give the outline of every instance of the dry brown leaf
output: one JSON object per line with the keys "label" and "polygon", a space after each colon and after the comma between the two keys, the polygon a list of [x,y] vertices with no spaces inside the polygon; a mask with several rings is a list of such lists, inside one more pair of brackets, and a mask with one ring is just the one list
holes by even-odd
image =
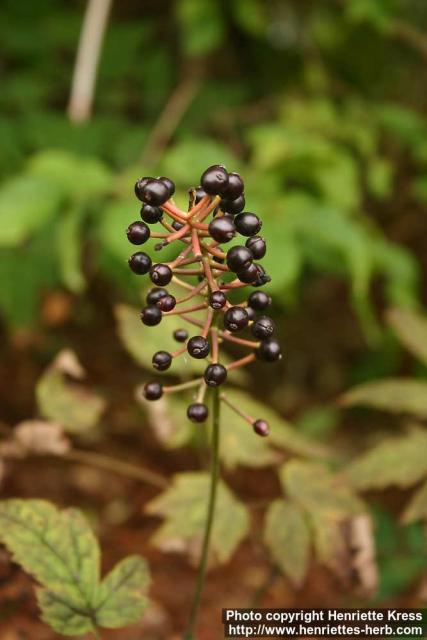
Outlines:
{"label": "dry brown leaf", "polygon": [[71,442],[65,435],[61,426],[57,423],[40,420],[28,420],[20,423],[14,428],[12,436],[1,444],[0,449],[0,453],[5,457],[24,457],[29,454],[34,455],[65,455],[71,448]]}

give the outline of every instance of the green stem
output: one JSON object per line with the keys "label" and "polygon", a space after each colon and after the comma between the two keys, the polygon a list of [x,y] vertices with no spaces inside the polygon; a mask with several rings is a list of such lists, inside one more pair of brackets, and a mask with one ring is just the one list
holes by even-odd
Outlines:
{"label": "green stem", "polygon": [[219,392],[218,388],[213,388],[212,415],[212,433],[211,456],[211,467],[210,490],[201,557],[199,569],[193,602],[188,624],[182,640],[194,640],[194,628],[197,621],[205,578],[211,537],[214,520],[214,515],[219,474],[219,454],[220,432],[220,405]]}

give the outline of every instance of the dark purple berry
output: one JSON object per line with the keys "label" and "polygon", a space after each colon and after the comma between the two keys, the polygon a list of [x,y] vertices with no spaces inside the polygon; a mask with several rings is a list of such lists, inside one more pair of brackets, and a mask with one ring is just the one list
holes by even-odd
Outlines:
{"label": "dark purple berry", "polygon": [[249,320],[254,320],[255,316],[255,310],[248,306],[247,308],[246,306],[246,310],[248,317]]}
{"label": "dark purple berry", "polygon": [[129,257],[128,263],[132,271],[138,275],[142,275],[146,274],[150,270],[152,262],[150,257],[146,253],[142,252],[138,252]]}
{"label": "dark purple berry", "polygon": [[209,387],[215,387],[220,385],[226,381],[227,377],[227,369],[223,365],[219,364],[209,364],[204,373],[204,379],[206,383]]}
{"label": "dark purple berry", "polygon": [[230,241],[234,237],[236,230],[234,222],[231,216],[225,216],[217,217],[212,220],[211,221],[208,227],[208,231],[211,237],[215,240],[220,243],[224,243]]}
{"label": "dark purple berry", "polygon": [[256,354],[258,358],[267,362],[274,362],[282,358],[280,343],[276,339],[272,338],[267,339],[263,340],[257,349]]}
{"label": "dark purple berry", "polygon": [[253,261],[253,257],[250,251],[246,247],[242,246],[233,246],[227,253],[226,259],[229,269],[235,272],[242,270],[248,267]]}
{"label": "dark purple berry", "polygon": [[253,286],[258,287],[262,286],[267,283],[271,281],[271,277],[266,273],[264,269],[260,264],[256,264],[257,272],[258,272],[257,279],[253,282]]}
{"label": "dark purple berry", "polygon": [[154,326],[160,323],[162,318],[162,312],[157,306],[151,305],[146,306],[141,312],[141,319],[144,324],[148,326]]}
{"label": "dark purple berry", "polygon": [[141,177],[135,184],[135,194],[139,200],[143,201],[143,190],[145,186],[152,178],[150,177]]}
{"label": "dark purple berry", "polygon": [[251,331],[254,337],[259,339],[263,339],[271,337],[274,331],[275,326],[271,318],[267,316],[261,316],[253,323],[251,327]]}
{"label": "dark purple berry", "polygon": [[265,241],[262,237],[258,236],[252,236],[246,241],[245,245],[251,252],[255,260],[256,259],[261,259],[265,256],[266,252],[266,245]]}
{"label": "dark purple berry", "polygon": [[194,403],[189,405],[187,409],[187,416],[192,422],[199,423],[205,422],[208,416],[208,409],[206,405],[202,403]]}
{"label": "dark purple berry", "polygon": [[223,292],[219,291],[215,291],[210,294],[209,299],[209,305],[214,309],[218,310],[224,307],[227,301],[226,295]]}
{"label": "dark purple berry", "polygon": [[153,224],[159,222],[163,215],[163,211],[159,207],[150,205],[146,203],[142,208],[140,213],[142,220],[149,224]]}
{"label": "dark purple berry", "polygon": [[144,385],[143,394],[146,399],[151,401],[158,400],[163,394],[163,388],[161,384],[157,382],[151,382]]}
{"label": "dark purple berry", "polygon": [[265,437],[269,435],[269,425],[267,421],[260,419],[258,419],[254,421],[252,425],[255,433],[260,436]]}
{"label": "dark purple berry", "polygon": [[234,218],[236,228],[239,233],[245,236],[253,236],[258,233],[262,226],[262,222],[256,214],[248,212],[244,212],[246,213],[241,213]]}
{"label": "dark purple berry", "polygon": [[152,266],[150,270],[150,277],[153,283],[157,285],[164,286],[168,285],[171,280],[173,275],[172,271],[168,265],[159,263]]}
{"label": "dark purple berry", "polygon": [[210,195],[220,195],[224,193],[227,188],[229,179],[226,169],[220,165],[213,165],[204,172],[201,177],[201,185],[206,193]]}
{"label": "dark purple berry", "polygon": [[169,312],[173,310],[176,304],[176,299],[173,295],[168,294],[165,296],[161,297],[157,303],[157,305],[161,310],[163,312]]}
{"label": "dark purple berry", "polygon": [[173,335],[174,339],[178,342],[185,342],[188,338],[188,332],[186,329],[180,328],[181,329],[176,329],[173,333]]}
{"label": "dark purple berry", "polygon": [[264,292],[260,291],[255,291],[250,294],[248,298],[248,305],[252,308],[258,311],[265,310],[271,303],[271,299],[269,295]]}
{"label": "dark purple berry", "polygon": [[223,211],[232,214],[238,214],[244,210],[246,202],[245,201],[245,197],[242,195],[237,198],[233,200],[222,200],[220,206]]}
{"label": "dark purple berry", "polygon": [[210,350],[210,346],[209,342],[205,337],[201,336],[194,336],[188,341],[187,346],[187,350],[190,356],[197,359],[203,359],[209,354]]}
{"label": "dark purple berry", "polygon": [[155,287],[148,292],[146,299],[147,304],[151,305],[155,305],[161,298],[168,295],[167,289]]}
{"label": "dark purple berry", "polygon": [[235,332],[241,330],[247,326],[249,320],[248,315],[245,308],[237,306],[228,308],[224,315],[224,327],[231,332]]}
{"label": "dark purple berry", "polygon": [[158,180],[159,180],[165,184],[168,189],[169,194],[169,198],[170,198],[174,195],[175,191],[175,184],[170,178],[166,177],[159,177]]}
{"label": "dark purple berry", "polygon": [[150,230],[148,226],[143,222],[135,221],[128,227],[127,231],[127,235],[128,239],[132,244],[136,245],[140,245],[145,243],[150,237]]}
{"label": "dark purple berry", "polygon": [[200,186],[195,189],[195,197],[194,204],[198,204],[207,194],[205,190]]}
{"label": "dark purple berry", "polygon": [[155,206],[159,206],[163,204],[168,200],[169,196],[169,190],[165,183],[158,179],[152,179],[147,182],[142,189],[142,198],[143,202]]}
{"label": "dark purple berry", "polygon": [[152,364],[154,368],[160,371],[168,370],[172,362],[172,358],[171,354],[165,351],[157,351],[153,356],[152,360]]}
{"label": "dark purple berry", "polygon": [[175,219],[172,223],[172,228],[173,226],[174,230],[179,231],[184,225],[184,224],[176,220]]}
{"label": "dark purple berry", "polygon": [[228,175],[229,180],[227,188],[224,194],[224,197],[229,200],[235,200],[243,194],[244,190],[244,184],[242,179],[238,173],[233,172]]}
{"label": "dark purple berry", "polygon": [[258,277],[258,270],[255,264],[251,263],[243,269],[237,271],[236,274],[241,281],[247,284],[253,283]]}

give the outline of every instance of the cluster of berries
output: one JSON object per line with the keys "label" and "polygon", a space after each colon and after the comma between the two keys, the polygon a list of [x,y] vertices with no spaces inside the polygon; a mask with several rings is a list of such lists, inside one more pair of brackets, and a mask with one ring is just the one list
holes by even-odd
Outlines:
{"label": "cluster of berries", "polygon": [[[172,262],[154,263],[148,254],[138,251],[129,258],[129,267],[138,275],[148,274],[154,286],[149,292],[146,299],[147,305],[141,310],[141,320],[145,325],[156,326],[167,315],[179,315],[183,321],[198,328],[198,334],[190,337],[187,329],[179,329],[174,332],[175,341],[184,344],[174,352],[157,351],[151,361],[157,371],[166,371],[174,359],[185,353],[196,359],[210,358],[202,378],[172,386],[165,386],[157,382],[150,382],[144,386],[144,397],[149,400],[157,400],[164,394],[199,386],[195,402],[189,405],[186,415],[194,422],[204,422],[209,415],[204,399],[207,388],[217,387],[226,381],[229,371],[248,364],[256,358],[268,362],[274,362],[281,358],[280,344],[273,336],[275,327],[271,318],[263,314],[272,301],[267,294],[258,290],[251,292],[245,303],[233,304],[227,299],[227,293],[249,285],[257,288],[271,280],[257,260],[263,258],[266,252],[266,242],[259,234],[262,223],[256,214],[243,211],[245,207],[244,184],[239,174],[227,172],[223,165],[213,165],[201,175],[201,186],[190,191],[188,212],[181,211],[172,200],[175,184],[167,177],[151,178],[146,176],[135,183],[135,194],[143,204],[141,211],[142,221],[132,222],[127,231],[128,240],[135,245],[143,245],[150,237],[161,240],[154,248],[160,250],[173,242],[180,242],[184,247]],[[252,349],[251,353],[225,366],[219,362],[219,344],[228,342]],[[269,428],[266,421],[248,416],[221,394],[221,399],[252,425],[256,433],[262,436],[268,435]],[[238,233],[247,238],[244,244],[235,245],[226,251],[222,246],[232,240]],[[165,287],[172,282],[183,289],[183,295],[178,298],[170,294]],[[160,222],[165,232],[152,232],[150,226]],[[252,335],[251,339],[235,335],[248,328]],[[203,319],[193,316],[201,313],[205,312]],[[191,300],[191,306],[184,305]]]}

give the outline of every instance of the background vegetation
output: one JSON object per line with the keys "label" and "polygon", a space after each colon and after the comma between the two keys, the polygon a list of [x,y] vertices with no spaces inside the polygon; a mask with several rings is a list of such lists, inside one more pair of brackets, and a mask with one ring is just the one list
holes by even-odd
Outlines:
{"label": "background vegetation", "polygon": [[[195,573],[177,552],[198,556],[198,522],[188,523],[185,516],[203,500],[205,478],[185,475],[203,468],[203,433],[174,416],[183,414],[173,406],[151,415],[134,401],[134,389],[147,377],[154,342],[165,339],[141,326],[134,310],[143,295],[126,265],[129,249],[124,230],[139,215],[132,184],[140,175],[168,175],[177,182],[180,203],[206,166],[219,161],[242,173],[246,183],[248,208],[263,216],[274,312],[286,356],[267,379],[262,368],[254,365],[245,380],[236,380],[236,395],[274,423],[270,441],[261,441],[227,415],[223,444],[225,524],[234,508],[239,515],[233,536],[218,524],[215,567],[211,573],[202,618],[201,639],[218,637],[221,606],[258,602],[266,606],[383,604],[414,605],[425,600],[427,559],[423,520],[427,514],[427,367],[427,320],[423,314],[427,268],[427,82],[427,4],[421,0],[129,0],[113,4],[100,59],[93,112],[85,122],[74,122],[66,112],[85,2],[2,2],[0,8],[0,37],[2,44],[0,108],[0,305],[2,337],[0,371],[3,497],[46,498],[61,506],[78,506],[86,512],[100,537],[106,568],[128,553],[142,553],[151,564],[153,604],[138,628],[149,638],[173,637],[182,627]],[[30,580],[4,555],[0,556],[0,629],[33,638],[57,637],[38,621]],[[183,514],[174,509],[174,494],[187,501]],[[180,473],[159,497],[163,478]],[[141,464],[155,474],[147,481]]]}

